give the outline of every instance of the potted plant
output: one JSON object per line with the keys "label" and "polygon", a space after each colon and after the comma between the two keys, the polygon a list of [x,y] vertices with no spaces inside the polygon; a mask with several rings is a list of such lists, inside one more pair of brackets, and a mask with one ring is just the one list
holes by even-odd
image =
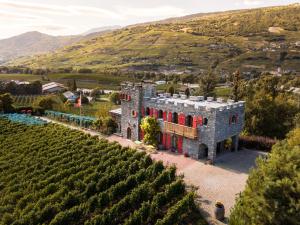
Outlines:
{"label": "potted plant", "polygon": [[215,218],[218,220],[222,221],[224,219],[225,211],[224,205],[219,201],[217,201],[215,205],[215,211],[214,209]]}
{"label": "potted plant", "polygon": [[189,157],[189,156],[188,152],[185,152],[184,155],[185,157]]}

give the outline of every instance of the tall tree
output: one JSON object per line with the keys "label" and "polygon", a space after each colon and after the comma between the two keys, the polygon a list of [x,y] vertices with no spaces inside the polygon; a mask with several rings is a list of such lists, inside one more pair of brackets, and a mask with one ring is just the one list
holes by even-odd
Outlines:
{"label": "tall tree", "polygon": [[296,129],[288,135],[288,139],[274,145],[271,152],[266,159],[259,158],[257,161],[257,165],[256,169],[252,170],[248,179],[246,188],[237,200],[236,204],[231,213],[229,221],[229,225],[253,225],[283,225],[287,224],[291,225],[295,225],[299,224],[300,218],[299,208],[300,200],[300,181],[299,177],[300,171],[300,129]]}
{"label": "tall tree", "polygon": [[149,144],[156,146],[158,142],[157,137],[160,131],[160,127],[157,120],[153,117],[146,117],[142,120],[141,127],[144,132],[144,137],[143,141]]}
{"label": "tall tree", "polygon": [[208,72],[200,77],[200,83],[199,85],[200,93],[206,97],[210,96],[214,96],[214,92],[218,79],[215,73],[210,69]]}
{"label": "tall tree", "polygon": [[242,82],[241,81],[240,72],[238,69],[233,75],[233,86],[232,91],[231,98],[236,102],[240,100],[242,96],[241,91]]}
{"label": "tall tree", "polygon": [[3,111],[4,113],[8,113],[13,111],[13,105],[12,107],[13,101],[13,100],[10,94],[7,93],[5,94],[0,95],[0,99],[1,105],[0,111]]}

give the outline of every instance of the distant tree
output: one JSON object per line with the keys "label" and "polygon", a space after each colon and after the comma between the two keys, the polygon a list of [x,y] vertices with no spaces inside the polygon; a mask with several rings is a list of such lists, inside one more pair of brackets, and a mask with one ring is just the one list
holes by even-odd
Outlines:
{"label": "distant tree", "polygon": [[253,225],[251,224],[260,225],[285,225],[283,224],[295,225],[299,224],[300,218],[299,208],[300,194],[300,181],[299,177],[300,171],[300,129],[297,129],[288,134],[288,139],[274,145],[271,152],[266,159],[258,158],[256,168],[252,170],[248,178],[246,188],[240,195],[231,213],[229,221],[229,225]]}
{"label": "distant tree", "polygon": [[166,91],[166,92],[171,94],[172,96],[175,92],[175,90],[174,86],[171,85],[170,87],[169,85]]}
{"label": "distant tree", "polygon": [[110,101],[114,104],[119,105],[121,103],[119,93],[117,92],[112,92],[109,97]]}
{"label": "distant tree", "polygon": [[46,97],[41,97],[36,99],[33,103],[34,106],[37,106],[43,108],[45,110],[49,110],[53,109],[53,106],[55,102],[51,96],[44,96]]}
{"label": "distant tree", "polygon": [[76,91],[77,90],[77,86],[76,81],[75,79],[71,80],[68,80],[67,85],[69,91]]}
{"label": "distant tree", "polygon": [[97,119],[94,123],[94,127],[99,131],[104,134],[108,134],[107,135],[114,133],[116,131],[117,125],[115,121],[109,116],[105,117],[101,117]]}
{"label": "distant tree", "polygon": [[0,107],[0,111],[3,111],[4,113],[8,113],[13,111],[13,105],[12,107],[13,101],[13,100],[10,94],[7,93],[5,94],[0,95],[0,103],[1,101]]}
{"label": "distant tree", "polygon": [[200,93],[206,97],[210,96],[214,96],[214,92],[218,79],[215,73],[211,70],[209,70],[209,72],[204,75],[201,75],[200,79],[199,90],[200,88]]}
{"label": "distant tree", "polygon": [[190,90],[191,89],[187,88],[185,90],[185,94],[188,98],[190,95]]}
{"label": "distant tree", "polygon": [[232,91],[231,98],[236,102],[240,100],[242,96],[241,91],[242,86],[240,74],[239,70],[237,70],[233,75],[233,86]]}
{"label": "distant tree", "polygon": [[144,117],[141,124],[141,128],[144,132],[144,138],[143,140],[144,142],[152,145],[157,146],[158,142],[157,138],[160,131],[160,127],[157,120],[153,117]]}

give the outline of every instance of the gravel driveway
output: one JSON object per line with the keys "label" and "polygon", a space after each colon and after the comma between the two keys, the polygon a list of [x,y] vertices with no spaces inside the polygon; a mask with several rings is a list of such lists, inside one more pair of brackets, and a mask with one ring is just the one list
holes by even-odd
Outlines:
{"label": "gravel driveway", "polygon": [[230,208],[234,206],[236,196],[242,191],[244,190],[249,171],[255,164],[255,160],[259,155],[263,155],[266,153],[249,150],[242,150],[240,151],[231,153],[231,152],[222,155],[217,158],[215,165],[207,165],[203,162],[194,160],[183,156],[174,154],[167,152],[160,152],[157,154],[153,154],[152,157],[157,160],[161,160],[166,164],[174,164],[177,166],[179,174],[183,174],[186,183],[191,184],[199,188],[197,192],[200,198],[202,213],[211,224],[223,224],[213,219],[214,205],[216,201],[220,201],[224,204],[226,217],[228,217],[230,213]]}

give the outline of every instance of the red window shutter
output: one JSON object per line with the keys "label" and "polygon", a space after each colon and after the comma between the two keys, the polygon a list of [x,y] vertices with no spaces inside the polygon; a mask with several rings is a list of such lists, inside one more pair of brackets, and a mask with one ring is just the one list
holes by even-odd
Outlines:
{"label": "red window shutter", "polygon": [[172,112],[169,112],[168,115],[168,122],[172,122]]}
{"label": "red window shutter", "polygon": [[163,144],[166,148],[166,135],[167,134],[163,133]]}
{"label": "red window shutter", "polygon": [[202,116],[198,116],[198,125],[199,123],[201,127],[203,125],[203,121]]}
{"label": "red window shutter", "polygon": [[166,134],[166,137],[167,141],[166,139],[167,143],[166,144],[166,148],[169,149],[171,148],[171,138],[170,134]]}
{"label": "red window shutter", "polygon": [[179,155],[180,154],[182,154],[183,150],[183,137],[182,136],[178,136],[178,141],[177,146]]}
{"label": "red window shutter", "polygon": [[197,128],[197,117],[195,115],[193,118],[193,128]]}
{"label": "red window shutter", "polygon": [[156,109],[154,109],[154,117],[157,118],[158,118],[158,110]]}
{"label": "red window shutter", "polygon": [[167,112],[163,112],[163,120],[166,121],[167,121]]}
{"label": "red window shutter", "polygon": [[150,116],[153,116],[153,108],[150,108]]}
{"label": "red window shutter", "polygon": [[180,125],[185,125],[185,116],[182,112],[180,115],[179,113],[179,121],[178,121]]}

